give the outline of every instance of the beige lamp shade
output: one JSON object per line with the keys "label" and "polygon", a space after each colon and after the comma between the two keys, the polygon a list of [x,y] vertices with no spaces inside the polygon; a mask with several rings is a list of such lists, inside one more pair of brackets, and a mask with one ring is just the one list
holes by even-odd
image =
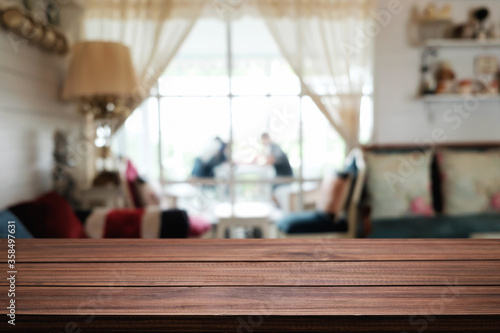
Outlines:
{"label": "beige lamp shade", "polygon": [[132,94],[136,84],[135,74],[130,54],[128,47],[119,43],[109,42],[83,42],[74,44],[72,58],[64,87],[62,96],[64,100],[81,99],[86,99],[98,96],[126,96]]}

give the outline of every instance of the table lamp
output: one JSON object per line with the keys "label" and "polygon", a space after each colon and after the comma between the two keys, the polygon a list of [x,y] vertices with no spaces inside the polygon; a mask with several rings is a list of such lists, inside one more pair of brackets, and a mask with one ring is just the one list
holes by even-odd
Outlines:
{"label": "table lamp", "polygon": [[128,47],[119,43],[112,42],[92,41],[90,42],[81,42],[74,45],[72,52],[72,58],[66,79],[62,95],[62,99],[78,102],[82,113],[87,116],[86,135],[92,134],[91,139],[100,152],[101,162],[101,171],[105,172],[109,163],[105,163],[110,154],[111,136],[118,125],[132,113],[138,97],[134,95],[134,90],[137,86],[133,65]]}

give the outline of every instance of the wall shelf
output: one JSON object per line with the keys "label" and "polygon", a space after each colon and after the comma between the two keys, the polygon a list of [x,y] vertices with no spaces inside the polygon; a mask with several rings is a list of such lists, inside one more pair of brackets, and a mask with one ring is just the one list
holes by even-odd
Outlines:
{"label": "wall shelf", "polygon": [[465,96],[467,95],[449,94],[443,94],[441,95],[423,95],[422,100],[427,103],[461,103],[468,100],[472,99],[476,99],[480,102],[500,102],[500,95],[471,95]]}
{"label": "wall shelf", "polygon": [[482,48],[480,47],[491,48],[500,47],[500,39],[477,40],[469,39],[430,39],[424,42],[424,47],[440,48]]}
{"label": "wall shelf", "polygon": [[[422,86],[426,79],[425,75],[430,75],[435,76],[437,68],[436,65],[445,59],[452,64],[452,68],[456,68],[458,72],[452,69],[456,76],[454,87],[458,83],[460,79],[467,79],[473,82],[478,81],[477,68],[477,57],[486,53],[489,57],[493,52],[498,60],[498,52],[500,49],[500,39],[488,39],[484,40],[443,38],[441,39],[432,39],[426,40],[423,44],[423,48],[421,64]],[[496,103],[500,102],[500,94],[494,94],[462,95],[458,94],[458,89],[455,87],[449,90],[447,94],[429,95],[422,95],[421,98],[425,103],[461,103],[473,99],[481,103]],[[486,86],[490,87],[494,79],[492,73],[487,79],[484,86],[476,86],[473,92],[487,92]],[[446,58],[443,59],[440,55],[441,51],[446,54]],[[433,57],[431,62],[427,61],[427,57]],[[461,55],[463,57],[454,57]]]}

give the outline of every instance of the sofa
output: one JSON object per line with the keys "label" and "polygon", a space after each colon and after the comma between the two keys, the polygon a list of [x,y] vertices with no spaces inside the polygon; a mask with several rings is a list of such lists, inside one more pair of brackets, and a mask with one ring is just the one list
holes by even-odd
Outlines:
{"label": "sofa", "polygon": [[[477,143],[473,144],[456,144],[425,146],[364,146],[362,157],[367,167],[366,178],[362,180],[364,188],[362,198],[358,207],[360,214],[360,234],[372,238],[461,238],[492,236],[500,232],[500,143]],[[423,160],[417,164],[418,156]]]}
{"label": "sofa", "polygon": [[74,210],[64,198],[55,192],[49,192],[35,199],[13,205],[4,210],[0,210],[0,238],[7,238],[13,228],[8,226],[11,221],[15,221],[15,238],[176,238],[199,237],[211,229],[211,224],[204,219],[188,215],[184,210],[176,209],[163,210],[157,207],[133,208],[99,208],[92,210]]}

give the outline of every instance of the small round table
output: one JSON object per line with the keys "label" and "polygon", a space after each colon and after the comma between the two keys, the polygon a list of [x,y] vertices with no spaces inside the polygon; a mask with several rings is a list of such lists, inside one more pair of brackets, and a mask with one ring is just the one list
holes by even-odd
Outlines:
{"label": "small round table", "polygon": [[271,218],[274,213],[275,209],[270,203],[256,202],[250,202],[248,203],[236,203],[232,209],[230,203],[220,203],[215,209],[215,214],[219,221],[217,227],[216,238],[225,238],[225,230],[236,227],[255,227],[261,229],[263,238],[276,238],[277,233],[275,225]]}

